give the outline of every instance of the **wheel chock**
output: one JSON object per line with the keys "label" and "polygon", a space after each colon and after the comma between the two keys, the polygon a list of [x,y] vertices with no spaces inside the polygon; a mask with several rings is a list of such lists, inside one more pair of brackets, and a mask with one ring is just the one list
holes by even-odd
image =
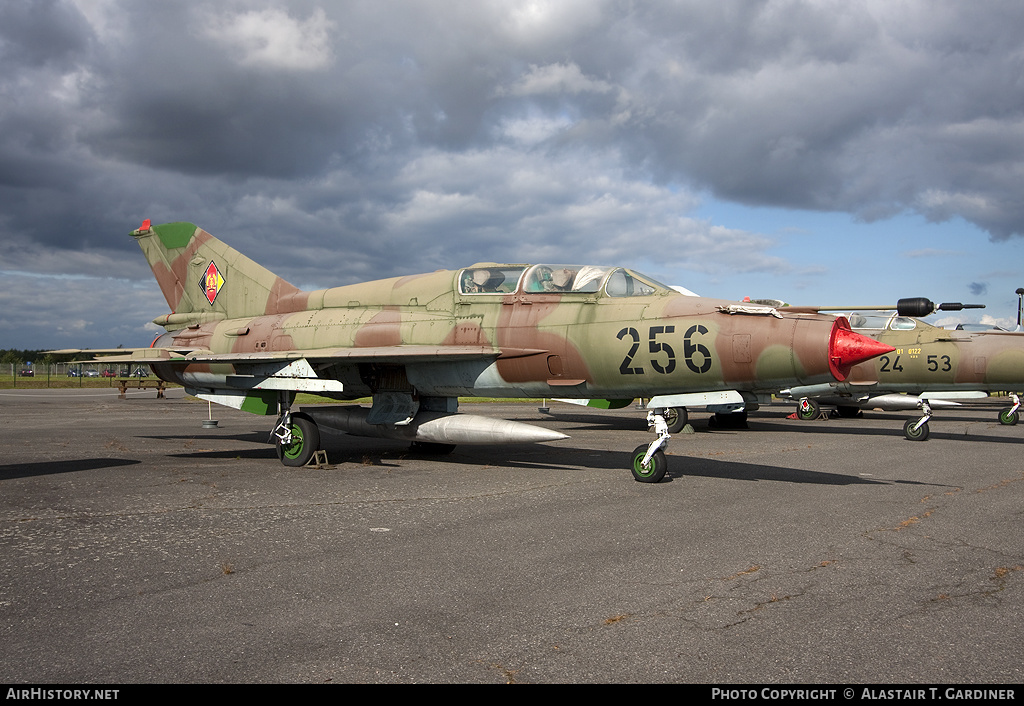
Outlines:
{"label": "wheel chock", "polygon": [[321,449],[316,451],[315,451],[309,462],[308,462],[305,467],[324,468],[329,466],[327,455],[325,450]]}

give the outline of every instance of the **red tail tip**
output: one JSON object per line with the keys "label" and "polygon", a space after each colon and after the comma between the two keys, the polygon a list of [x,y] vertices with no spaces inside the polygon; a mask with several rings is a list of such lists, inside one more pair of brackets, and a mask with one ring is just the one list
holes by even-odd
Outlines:
{"label": "red tail tip", "polygon": [[829,347],[829,363],[832,374],[840,381],[844,381],[854,365],[895,350],[893,347],[861,334],[852,331],[848,322],[844,317],[838,317],[832,329]]}

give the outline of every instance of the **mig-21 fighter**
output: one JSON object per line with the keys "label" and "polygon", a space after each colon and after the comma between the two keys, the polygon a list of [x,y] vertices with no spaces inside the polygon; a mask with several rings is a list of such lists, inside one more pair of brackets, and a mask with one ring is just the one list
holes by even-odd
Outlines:
{"label": "mig-21 fighter", "polygon": [[[936,306],[926,298],[902,299],[894,310],[871,311],[875,307],[832,308],[846,313],[853,329],[887,344],[894,349],[874,360],[855,365],[846,381],[791,387],[779,395],[798,400],[797,417],[807,420],[819,417],[821,406],[835,406],[840,416],[854,416],[862,409],[922,409],[922,417],[906,421],[904,432],[906,439],[924,441],[930,434],[928,423],[934,409],[956,406],[956,399],[984,398],[992,391],[1009,391],[1013,405],[1000,411],[998,419],[1004,425],[1016,424],[1019,418],[1020,393],[1024,387],[1024,334],[997,330],[975,331],[942,329],[915,318],[937,312],[982,307],[955,303]],[[825,307],[795,307],[790,310],[817,312],[826,311]]]}
{"label": "mig-21 fighter", "polygon": [[[686,296],[642,274],[620,267],[480,263],[469,267],[309,291],[300,290],[189,222],[152,226],[148,220],[131,234],[141,246],[172,312],[154,320],[167,330],[147,349],[134,350],[122,358],[149,365],[161,379],[181,384],[196,397],[255,413],[279,416],[272,433],[280,460],[288,466],[306,465],[320,448],[320,426],[355,434],[407,440],[427,451],[449,451],[456,445],[555,441],[567,437],[539,426],[457,413],[459,396],[650,399],[648,419],[658,438],[633,450],[630,466],[638,482],[657,482],[666,474],[667,409],[739,398],[751,391],[844,381],[854,365],[894,349],[851,330],[844,318]],[[340,401],[372,397],[372,406],[332,405],[292,410],[296,392],[310,392]]]}

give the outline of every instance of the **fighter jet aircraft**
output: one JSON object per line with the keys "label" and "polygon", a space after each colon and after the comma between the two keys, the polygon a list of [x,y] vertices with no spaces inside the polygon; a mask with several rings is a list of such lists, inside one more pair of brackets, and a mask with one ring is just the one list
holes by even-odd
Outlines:
{"label": "fighter jet aircraft", "polygon": [[[320,426],[355,434],[408,440],[425,451],[449,451],[456,444],[548,442],[567,437],[539,426],[457,413],[458,396],[650,399],[648,419],[658,438],[633,450],[630,470],[639,482],[658,482],[666,474],[667,409],[722,399],[741,399],[751,391],[843,381],[853,365],[894,349],[852,331],[844,318],[778,310],[684,295],[640,273],[618,267],[482,263],[457,269],[303,292],[189,222],[152,226],[148,220],[131,233],[143,250],[172,312],[154,320],[167,330],[147,349],[135,350],[123,358],[149,365],[161,379],[182,384],[191,395],[247,411],[279,417],[272,433],[280,460],[287,466],[306,465],[320,448]],[[293,411],[296,392],[311,392],[341,401],[372,397],[372,406],[332,405]]]}
{"label": "fighter jet aircraft", "polygon": [[[894,349],[872,361],[855,365],[846,381],[793,387],[782,391],[781,396],[798,400],[797,417],[808,420],[819,417],[821,406],[835,406],[841,416],[854,416],[862,409],[922,409],[922,417],[906,421],[903,432],[908,440],[925,441],[930,433],[928,423],[934,409],[956,406],[956,399],[983,398],[993,391],[1009,392],[1013,405],[999,412],[999,422],[1008,425],[1016,424],[1019,418],[1020,392],[1024,387],[1024,334],[994,330],[976,331],[942,329],[915,318],[934,312],[976,308],[981,305],[943,304],[937,307],[926,298],[901,300],[895,311],[868,313],[870,306],[848,314],[852,328],[889,345]],[[793,310],[821,312],[825,307],[798,307]]]}

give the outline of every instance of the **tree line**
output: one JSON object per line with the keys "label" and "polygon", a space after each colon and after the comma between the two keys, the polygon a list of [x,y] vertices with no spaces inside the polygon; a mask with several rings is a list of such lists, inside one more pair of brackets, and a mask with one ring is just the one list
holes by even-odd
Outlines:
{"label": "tree line", "polygon": [[26,363],[48,365],[72,360],[74,355],[60,355],[48,353],[44,350],[0,349],[0,363],[5,369],[10,366],[24,366]]}

